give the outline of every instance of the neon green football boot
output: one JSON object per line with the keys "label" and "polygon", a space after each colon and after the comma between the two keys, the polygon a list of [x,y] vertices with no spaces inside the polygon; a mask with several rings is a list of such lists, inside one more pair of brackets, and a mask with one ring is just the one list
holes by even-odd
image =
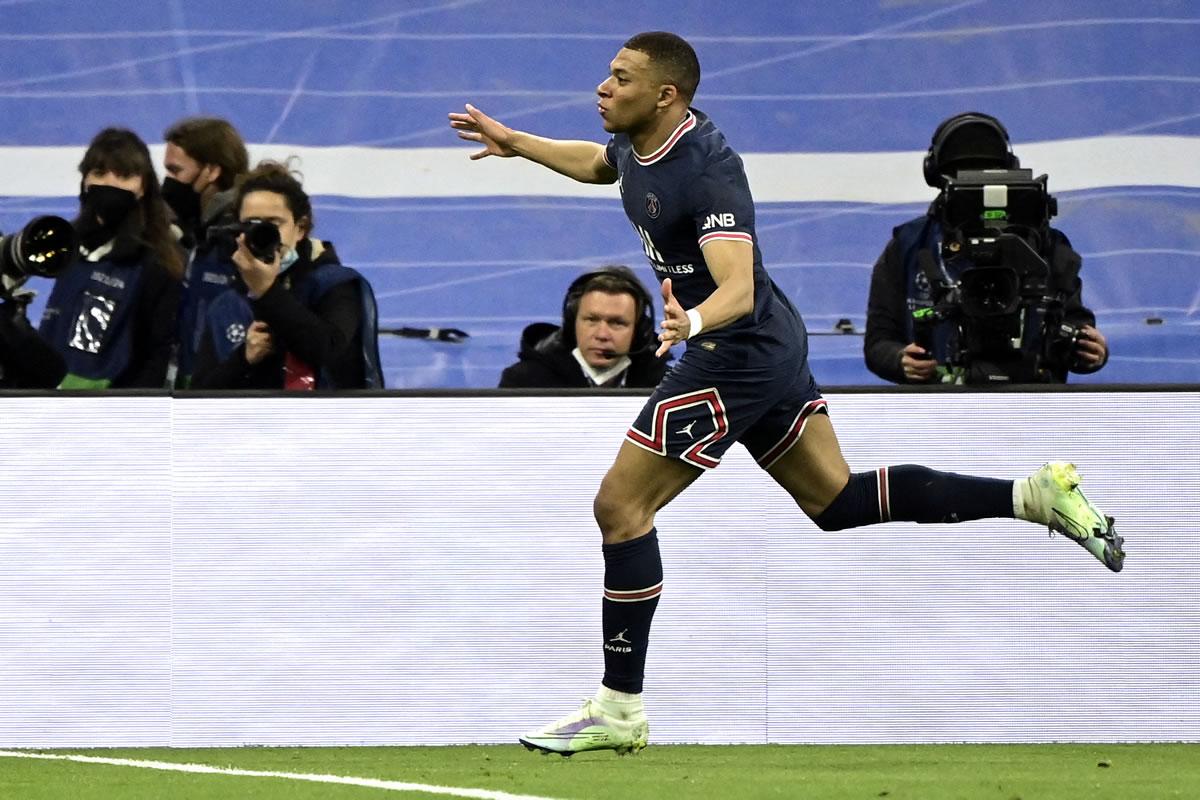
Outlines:
{"label": "neon green football boot", "polygon": [[1017,514],[1019,518],[1047,525],[1052,532],[1059,532],[1082,546],[1114,573],[1122,570],[1124,558],[1123,538],[1116,534],[1113,518],[1104,514],[1088,500],[1079,488],[1080,478],[1074,464],[1063,462],[1049,462],[1023,481],[1018,481],[1022,510]]}
{"label": "neon green football boot", "polygon": [[537,731],[522,736],[518,739],[527,749],[569,756],[579,752],[594,750],[613,750],[620,755],[635,753],[647,746],[648,724],[643,710],[639,708],[622,716],[604,707],[594,698],[585,701],[580,709]]}

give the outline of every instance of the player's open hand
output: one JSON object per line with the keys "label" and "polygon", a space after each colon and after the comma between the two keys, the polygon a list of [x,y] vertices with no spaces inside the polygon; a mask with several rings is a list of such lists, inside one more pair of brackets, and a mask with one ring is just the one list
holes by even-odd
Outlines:
{"label": "player's open hand", "polygon": [[660,326],[662,331],[658,337],[661,344],[656,351],[656,356],[661,357],[676,343],[687,339],[691,326],[691,322],[685,311],[673,295],[671,278],[662,281],[661,290],[664,302],[664,318]]}
{"label": "player's open hand", "polygon": [[476,160],[492,155],[503,157],[511,157],[517,155],[511,144],[514,131],[483,113],[468,102],[465,106],[466,112],[449,112],[450,126],[458,132],[459,138],[484,144],[484,149],[472,154],[469,158]]}

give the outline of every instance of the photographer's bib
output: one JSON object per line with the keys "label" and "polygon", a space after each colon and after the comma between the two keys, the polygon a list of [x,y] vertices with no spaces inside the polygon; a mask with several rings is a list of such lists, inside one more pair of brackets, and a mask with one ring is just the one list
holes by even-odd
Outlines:
{"label": "photographer's bib", "polygon": [[115,262],[105,259],[93,262],[80,259],[56,279],[39,327],[39,332],[65,359],[68,372],[59,388],[108,388],[129,366],[133,349],[133,318],[144,268],[140,262]]}
{"label": "photographer's bib", "polygon": [[236,268],[229,260],[223,259],[215,247],[204,250],[197,249],[189,263],[184,281],[179,311],[178,348],[176,360],[178,379],[182,385],[186,385],[194,367],[195,357],[205,330],[205,321],[210,305],[233,284]]}

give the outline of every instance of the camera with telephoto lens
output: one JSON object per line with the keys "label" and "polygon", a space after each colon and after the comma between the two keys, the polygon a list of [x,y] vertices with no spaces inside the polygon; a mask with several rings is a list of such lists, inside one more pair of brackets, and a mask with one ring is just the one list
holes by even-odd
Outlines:
{"label": "camera with telephoto lens", "polygon": [[0,274],[4,279],[0,284],[0,299],[8,299],[10,290],[32,276],[55,278],[69,266],[78,252],[78,242],[75,230],[67,220],[56,216],[40,216],[32,220],[19,231],[9,235],[0,235]]}
{"label": "camera with telephoto lens", "polygon": [[276,260],[281,243],[280,233],[277,226],[269,221],[258,219],[251,219],[240,222],[210,227],[206,235],[206,240],[217,248],[223,258],[230,259],[238,249],[237,238],[244,234],[247,248],[256,259],[269,264]]}
{"label": "camera with telephoto lens", "polygon": [[1028,169],[965,170],[948,179],[935,205],[943,235],[938,262],[927,249],[919,256],[921,270],[930,283],[933,306],[914,311],[915,342],[931,352],[939,329],[946,347],[946,380],[965,384],[1045,382],[1071,361],[1080,329],[1064,321],[1065,294],[1056,288],[1049,265],[1050,234],[1049,219],[1057,213],[1057,201],[1047,192],[1047,175],[1034,178]]}

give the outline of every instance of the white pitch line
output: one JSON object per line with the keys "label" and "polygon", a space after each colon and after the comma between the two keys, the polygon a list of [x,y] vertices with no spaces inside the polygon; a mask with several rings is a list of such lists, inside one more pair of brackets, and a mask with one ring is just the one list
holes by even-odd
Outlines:
{"label": "white pitch line", "polygon": [[348,785],[392,791],[409,792],[421,792],[477,800],[556,800],[548,797],[513,794],[501,791],[432,785],[347,776],[264,771],[217,767],[203,764],[192,764],[72,755],[63,755],[0,750],[0,757],[67,761],[79,763],[98,764],[190,773],[272,778],[321,783]]}

